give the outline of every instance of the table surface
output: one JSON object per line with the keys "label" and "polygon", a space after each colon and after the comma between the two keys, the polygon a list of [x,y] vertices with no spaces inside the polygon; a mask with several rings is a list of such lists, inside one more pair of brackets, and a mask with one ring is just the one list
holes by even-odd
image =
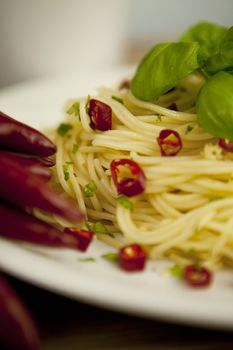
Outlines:
{"label": "table surface", "polygon": [[233,349],[233,332],[227,332],[190,327],[183,325],[172,324],[155,320],[144,319],[102,309],[65,298],[20,281],[14,277],[7,276],[8,280],[31,311],[38,324],[41,334],[42,342],[42,346],[41,350],[74,350],[78,349],[85,350],[148,350],[154,349],[159,350],[218,350]]}

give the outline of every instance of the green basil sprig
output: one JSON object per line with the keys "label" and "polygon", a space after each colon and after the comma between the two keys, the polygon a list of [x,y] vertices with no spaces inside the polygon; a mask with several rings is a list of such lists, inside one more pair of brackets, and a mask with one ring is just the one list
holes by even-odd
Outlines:
{"label": "green basil sprig", "polygon": [[214,136],[228,139],[233,140],[233,75],[223,71],[217,73],[208,80],[201,89],[197,101],[196,105],[198,121],[200,125],[203,129],[207,131]]}
{"label": "green basil sprig", "polygon": [[219,51],[214,55],[208,59],[204,66],[205,71],[209,74],[214,74],[219,71],[223,70],[233,72],[233,27],[231,27],[226,33],[221,42],[219,47]]}
{"label": "green basil sprig", "polygon": [[178,82],[199,67],[198,60],[197,60],[199,49],[199,44],[195,42],[187,43],[183,43],[164,43],[156,45],[144,58],[140,64],[134,77],[131,84],[131,90],[134,95],[141,100],[150,101],[156,100],[159,96],[175,86]]}
{"label": "green basil sprig", "polygon": [[221,42],[222,41],[227,30],[225,27],[216,24],[202,21],[192,26],[184,33],[180,39],[181,42],[198,42],[200,46],[199,59],[201,65],[210,57],[218,53]]}
{"label": "green basil sprig", "polygon": [[198,69],[205,72],[207,80],[201,89],[197,98],[196,104],[198,120],[201,127],[207,132],[218,137],[233,140],[233,27],[227,28],[213,23],[201,22],[188,29],[177,43],[162,43],[157,45],[143,58],[136,71],[131,84],[131,91],[137,98],[147,101],[154,101],[170,89],[176,86],[177,83],[186,76]]}

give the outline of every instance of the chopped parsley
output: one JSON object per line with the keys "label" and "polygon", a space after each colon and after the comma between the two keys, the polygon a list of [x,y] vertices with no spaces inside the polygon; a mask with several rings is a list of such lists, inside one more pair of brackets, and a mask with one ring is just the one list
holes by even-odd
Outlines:
{"label": "chopped parsley", "polygon": [[188,125],[185,132],[185,135],[189,134],[194,128],[193,126],[189,125]]}
{"label": "chopped parsley", "polygon": [[77,153],[79,146],[79,145],[74,143],[72,147],[72,153],[75,154]]}
{"label": "chopped parsley", "polygon": [[80,120],[80,103],[81,102],[77,101],[75,102],[67,109],[66,113],[70,115],[73,115],[79,118]]}
{"label": "chopped parsley", "polygon": [[161,122],[162,120],[162,116],[161,115],[157,115],[156,117],[156,121]]}
{"label": "chopped parsley", "polygon": [[116,101],[122,104],[124,104],[123,99],[113,95],[112,94],[111,98]]}
{"label": "chopped parsley", "polygon": [[175,277],[179,278],[183,276],[183,267],[180,265],[176,264],[172,266],[169,270],[172,276]]}
{"label": "chopped parsley", "polygon": [[132,210],[134,205],[133,205],[132,201],[130,201],[127,197],[123,196],[118,197],[116,200],[117,200],[117,204],[118,203],[125,208]]}
{"label": "chopped parsley", "polygon": [[63,136],[67,134],[73,127],[71,124],[67,123],[62,123],[58,126],[57,131],[57,133],[61,136]]}
{"label": "chopped parsley", "polygon": [[85,197],[93,197],[93,196],[97,189],[97,187],[94,181],[92,179],[84,188],[84,193]]}
{"label": "chopped parsley", "polygon": [[63,172],[65,181],[68,181],[70,177],[69,170],[69,164],[65,163],[64,165],[63,163]]}
{"label": "chopped parsley", "polygon": [[113,252],[109,252],[107,253],[106,253],[100,256],[103,258],[103,259],[114,262],[117,261],[118,261],[119,256],[118,253]]}
{"label": "chopped parsley", "polygon": [[115,237],[109,232],[108,231],[105,225],[101,222],[89,223],[91,222],[86,222],[86,224],[85,224],[88,230],[89,230],[97,234],[104,234],[108,235],[112,237]]}
{"label": "chopped parsley", "polygon": [[96,260],[92,257],[86,257],[84,258],[80,258],[79,261],[84,262],[95,262]]}

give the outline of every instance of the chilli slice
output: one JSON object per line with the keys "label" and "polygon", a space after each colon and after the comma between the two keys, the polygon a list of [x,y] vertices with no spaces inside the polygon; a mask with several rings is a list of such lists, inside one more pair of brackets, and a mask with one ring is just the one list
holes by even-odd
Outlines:
{"label": "chilli slice", "polygon": [[144,270],[145,265],[147,257],[147,254],[144,250],[140,245],[134,243],[123,247],[120,249],[119,256],[119,263],[121,268],[127,271],[140,271]]}
{"label": "chilli slice", "polygon": [[80,229],[78,228],[68,227],[64,229],[64,232],[73,236],[77,239],[78,243],[78,249],[81,251],[85,252],[90,244],[92,240],[94,235],[93,232],[86,230]]}
{"label": "chilli slice", "polygon": [[112,111],[111,107],[104,103],[98,100],[94,99],[90,99],[89,104],[88,114],[89,114],[91,120],[90,125],[92,129],[97,130],[104,131],[111,130],[112,128]]}
{"label": "chilli slice", "polygon": [[160,148],[161,154],[163,156],[175,156],[182,148],[182,141],[178,132],[174,130],[169,129],[165,129],[161,131],[158,138],[157,139],[158,144]]}
{"label": "chilli slice", "polygon": [[220,140],[219,138],[219,143],[218,141],[219,146],[227,152],[233,152],[233,141],[229,141],[231,140],[221,138]]}
{"label": "chilli slice", "polygon": [[188,285],[192,286],[193,287],[208,287],[212,280],[212,274],[207,268],[203,267],[197,267],[194,265],[189,265],[185,267],[184,272],[184,279]]}
{"label": "chilli slice", "polygon": [[131,160],[127,159],[121,159],[119,160],[113,160],[111,164],[111,172],[114,183],[117,189],[118,193],[124,195],[128,197],[132,197],[140,194],[144,192],[146,187],[146,178],[144,173],[140,166],[135,162]]}

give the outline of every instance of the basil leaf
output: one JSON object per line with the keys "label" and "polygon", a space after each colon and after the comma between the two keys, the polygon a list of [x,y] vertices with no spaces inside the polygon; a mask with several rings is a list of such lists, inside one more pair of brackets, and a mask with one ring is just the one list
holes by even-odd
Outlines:
{"label": "basil leaf", "polygon": [[205,71],[210,74],[214,74],[220,70],[233,71],[233,27],[232,27],[230,28],[229,28],[224,37],[221,43],[218,53],[208,59],[204,67]]}
{"label": "basil leaf", "polygon": [[201,89],[198,98],[196,107],[197,111],[197,115],[200,126],[205,130],[214,136],[228,139],[233,140],[233,75],[222,71],[217,73],[208,80]]}
{"label": "basil leaf", "polygon": [[198,43],[183,43],[164,43],[156,45],[142,60],[131,83],[131,90],[134,96],[142,100],[149,101],[156,100],[159,96],[175,86],[179,81],[199,67],[197,60],[199,45]]}
{"label": "basil leaf", "polygon": [[181,42],[198,42],[200,46],[200,50],[198,58],[201,66],[209,57],[218,53],[220,44],[227,30],[225,27],[213,23],[207,22],[200,22],[189,28],[185,33],[184,33],[180,39]]}

